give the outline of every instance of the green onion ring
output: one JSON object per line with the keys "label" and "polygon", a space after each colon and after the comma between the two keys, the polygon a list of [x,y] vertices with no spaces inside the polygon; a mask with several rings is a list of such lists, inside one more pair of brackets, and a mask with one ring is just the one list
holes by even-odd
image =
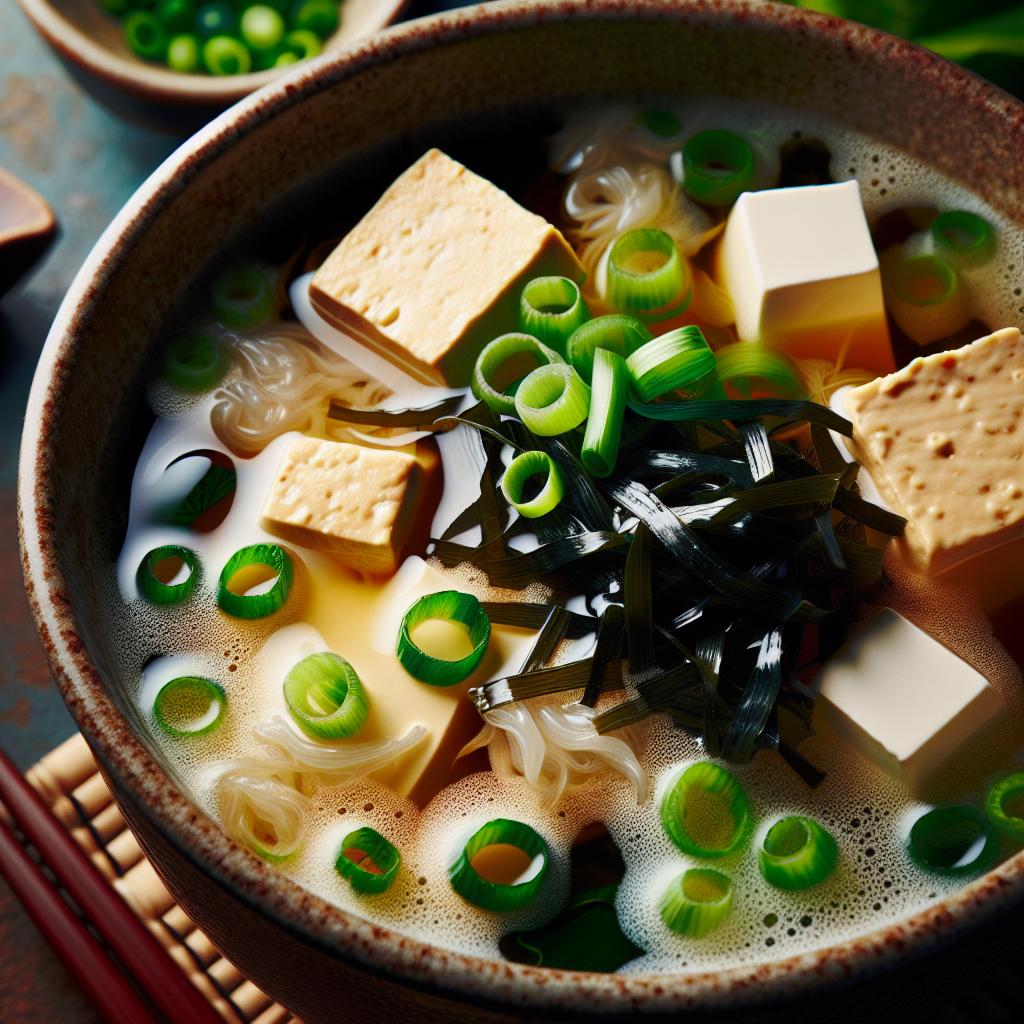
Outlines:
{"label": "green onion ring", "polygon": [[988,261],[995,252],[995,235],[991,224],[979,215],[963,210],[948,210],[939,214],[931,224],[931,234],[936,251],[952,262],[968,265],[978,265]]}
{"label": "green onion ring", "polygon": [[739,342],[724,346],[715,352],[715,368],[719,383],[727,388],[726,396],[747,399],[755,397],[787,398],[791,399],[805,397],[805,392],[794,364],[790,358],[778,350],[757,342]]}
{"label": "green onion ring", "polygon": [[720,925],[730,912],[733,901],[733,886],[729,877],[713,869],[693,868],[685,871],[673,880],[661,898],[660,913],[663,921],[672,932],[694,939],[702,937]]}
{"label": "green onion ring", "polygon": [[[281,546],[270,543],[258,543],[241,549],[231,556],[220,574],[217,598],[219,607],[228,614],[241,619],[254,619],[266,617],[278,611],[286,601],[294,579],[294,568],[291,558]],[[229,586],[238,573],[254,567],[265,567],[275,572],[277,577],[272,586],[263,592],[254,594],[237,594]]]}
{"label": "green onion ring", "polygon": [[814,820],[801,816],[787,816],[776,821],[765,835],[758,853],[760,872],[767,882],[776,888],[793,891],[803,890],[818,884],[831,875],[838,863],[838,848],[831,834]]}
{"label": "green onion ring", "polygon": [[626,362],[618,353],[601,348],[595,351],[591,388],[591,404],[580,457],[585,468],[594,476],[603,478],[611,475],[617,461],[630,378]]}
{"label": "green onion ring", "polygon": [[[187,548],[179,545],[166,545],[153,549],[147,553],[140,564],[137,573],[137,584],[142,595],[150,602],[157,605],[167,605],[179,603],[188,599],[193,592],[200,574],[198,559],[194,552]],[[155,570],[161,561],[176,559],[188,569],[188,574],[180,583],[165,583],[156,575]]]}
{"label": "green onion ring", "polygon": [[566,347],[568,360],[585,382],[589,383],[593,372],[594,352],[599,349],[606,349],[626,358],[652,338],[651,332],[641,320],[626,314],[609,314],[591,320],[577,328],[569,338]]}
{"label": "green onion ring", "polygon": [[160,728],[169,735],[176,738],[191,738],[209,734],[219,726],[223,717],[226,701],[226,693],[221,685],[207,678],[186,676],[172,679],[162,686],[155,697],[153,715]]}
{"label": "green onion ring", "polygon": [[508,360],[518,356],[533,356],[540,367],[562,362],[560,355],[531,335],[511,332],[494,339],[484,347],[476,361],[471,382],[473,394],[497,414],[516,415],[514,389],[510,388],[499,391],[494,383],[497,373]]}
{"label": "green onion ring", "polygon": [[224,272],[215,279],[211,293],[212,310],[217,320],[225,326],[233,328],[254,328],[267,320],[271,311],[272,293],[267,277],[256,267],[239,267]]}
{"label": "green onion ring", "polygon": [[1016,772],[997,781],[989,789],[985,798],[984,811],[989,821],[1000,833],[1017,842],[1024,842],[1024,817],[1009,812],[1006,807],[1007,802],[1024,798],[1024,772]]}
{"label": "green onion ring", "polygon": [[697,133],[686,142],[682,150],[683,172],[683,190],[694,200],[708,206],[717,207],[730,207],[742,192],[750,190],[754,174],[754,153],[748,141],[736,133],[720,130],[710,130]]}
{"label": "green onion ring", "polygon": [[695,857],[708,858],[723,856],[732,852],[744,841],[750,825],[749,802],[740,782],[730,771],[711,762],[703,761],[692,764],[684,770],[667,791],[661,805],[661,822],[669,837],[682,851]]}
{"label": "green onion ring", "polygon": [[682,127],[676,115],[669,111],[657,109],[642,110],[636,115],[635,123],[652,134],[662,138],[670,138],[680,133]]}
{"label": "green onion ring", "polygon": [[924,254],[900,261],[893,268],[889,280],[896,297],[903,302],[913,306],[935,306],[952,301],[959,289],[958,275],[951,265],[938,256]]}
{"label": "green onion ring", "polygon": [[[460,683],[474,671],[482,660],[490,639],[491,627],[487,613],[475,596],[457,591],[442,591],[420,597],[408,610],[402,620],[397,643],[397,659],[413,677],[431,686],[446,687]],[[473,649],[468,655],[455,661],[435,657],[421,650],[411,638],[411,631],[420,624],[433,619],[460,622],[468,628]]]}
{"label": "green onion ring", "polygon": [[[377,831],[367,826],[351,832],[345,836],[336,862],[336,869],[343,878],[347,879],[355,891],[367,895],[379,894],[390,888],[398,874],[401,864],[401,855],[395,846]],[[349,856],[350,852],[359,856]]]}
{"label": "green onion ring", "polygon": [[560,353],[564,355],[567,340],[574,331],[589,318],[589,312],[577,284],[569,278],[551,276],[531,279],[524,288],[520,300],[520,328],[524,332],[535,337]]}
{"label": "green onion ring", "polygon": [[[521,515],[528,519],[538,518],[553,510],[561,501],[564,495],[564,479],[555,461],[545,452],[533,450],[521,453],[513,459],[502,478],[501,487],[506,500]],[[523,489],[527,480],[542,473],[547,477],[538,495],[527,501],[523,501]]]}
{"label": "green onion ring", "polygon": [[629,356],[626,361],[631,377],[632,389],[640,400],[649,401],[670,391],[693,388],[715,370],[715,357],[698,326],[688,325],[669,332],[646,343]]}
{"label": "green onion ring", "polygon": [[[482,909],[495,912],[507,912],[517,910],[532,901],[538,893],[547,872],[550,855],[546,841],[529,825],[509,819],[499,818],[488,822],[473,834],[456,860],[449,869],[449,879],[454,890],[468,902]],[[485,848],[494,845],[509,845],[515,847],[531,858],[532,874],[524,880],[507,884],[489,881],[474,868],[473,861]]]}
{"label": "green onion ring", "polygon": [[[607,263],[607,300],[614,309],[627,313],[656,314],[660,317],[682,312],[689,303],[690,293],[689,271],[672,238],[666,232],[653,228],[638,228],[625,232],[612,244]],[[655,254],[663,257],[663,263],[649,270],[631,270],[627,265],[629,260],[643,254]]]}
{"label": "green onion ring", "polygon": [[589,410],[590,390],[572,367],[563,362],[537,368],[522,381],[515,395],[515,411],[526,427],[536,436],[556,436],[574,429],[586,419]]}
{"label": "green onion ring", "polygon": [[335,653],[327,651],[312,654],[302,659],[288,672],[283,685],[284,698],[290,714],[303,731],[315,739],[337,739],[353,736],[363,727],[368,714],[368,700],[358,675],[350,663]]}
{"label": "green onion ring", "polygon": [[994,862],[998,853],[998,842],[996,832],[978,809],[969,805],[952,805],[932,809],[916,820],[911,828],[908,847],[912,860],[922,869],[953,877],[961,877],[980,874]]}
{"label": "green onion ring", "polygon": [[206,335],[192,334],[175,338],[165,349],[163,355],[163,371],[165,379],[176,388],[191,393],[201,393],[211,390],[220,382],[227,368],[227,357],[219,341]]}

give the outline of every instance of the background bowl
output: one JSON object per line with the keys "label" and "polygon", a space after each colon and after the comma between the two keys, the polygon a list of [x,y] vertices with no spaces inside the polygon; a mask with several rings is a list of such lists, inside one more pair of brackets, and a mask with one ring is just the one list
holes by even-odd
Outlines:
{"label": "background bowl", "polygon": [[[175,72],[162,65],[143,61],[126,46],[119,21],[103,11],[97,0],[17,0],[25,13],[78,83],[95,98],[117,114],[150,127],[187,135],[229,106],[283,74],[280,69],[223,77]],[[325,53],[338,52],[354,42],[380,31],[397,18],[409,0],[342,0],[340,27],[324,44]]]}
{"label": "background bowl", "polygon": [[[468,140],[503,139],[506,146],[549,129],[552,111],[570,101],[644,95],[718,94],[801,106],[903,149],[969,186],[1016,223],[1024,225],[1024,106],[925,51],[878,33],[779,4],[706,0],[515,0],[404,25],[329,60],[303,67],[245,101],[183,146],[150,178],[107,230],[71,287],[44,349],[30,399],[20,467],[21,532],[29,596],[62,694],[110,779],[126,817],[182,907],[258,985],[307,1020],[383,1020],[411,1000],[417,1020],[483,1020],[494,1014],[563,1020],[576,1013],[669,1013],[778,1000],[798,994],[834,1021],[871,1013],[914,1020],[922,985],[938,997],[955,982],[950,1004],[973,984],[989,998],[999,964],[990,944],[965,946],[915,980],[905,973],[869,983],[867,976],[946,942],[1019,902],[1024,891],[1024,855],[1019,854],[953,896],[914,916],[814,954],[688,976],[612,976],[550,971],[456,955],[363,921],[316,898],[234,843],[184,796],[156,759],[117,671],[117,642],[106,615],[111,571],[123,529],[130,473],[148,422],[141,388],[160,333],[198,275],[260,221],[295,225],[305,216],[331,214],[337,195],[354,204],[369,200],[429,142],[463,148]],[[859,982],[838,1001],[812,994],[851,977]],[[1020,943],[993,939],[1003,963]]]}

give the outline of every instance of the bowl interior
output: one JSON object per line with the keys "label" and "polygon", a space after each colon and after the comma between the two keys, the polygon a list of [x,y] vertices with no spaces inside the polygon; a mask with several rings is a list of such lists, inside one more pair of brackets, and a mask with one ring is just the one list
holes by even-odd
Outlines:
{"label": "bowl interior", "polygon": [[[145,731],[125,693],[118,643],[107,614],[111,568],[123,530],[128,486],[146,418],[143,387],[156,343],[204,271],[270,217],[292,229],[308,216],[335,217],[366,203],[429,142],[464,152],[486,153],[488,139],[505,139],[494,153],[507,156],[517,138],[539,139],[551,126],[552,112],[579,101],[641,97],[719,95],[804,107],[897,146],[964,183],[1018,223],[1024,222],[1024,147],[1019,107],[933,57],[851,25],[827,34],[813,30],[816,20],[787,7],[782,14],[751,4],[633,2],[555,3],[510,4],[405,27],[336,61],[296,71],[286,82],[250,100],[183,147],[142,189],[104,236],[67,297],[41,362],[28,412],[21,484],[26,563],[45,638],[68,704],[115,779],[138,800],[164,833],[224,884],[246,894],[293,928],[346,956],[368,957],[347,939],[359,923],[298,891],[293,884],[232,843],[173,789],[145,746]],[[418,950],[376,930],[373,957],[401,977],[432,970],[431,983],[469,990],[478,982],[492,999],[517,986],[517,971],[473,977],[458,958],[417,962]],[[590,982],[628,1001],[632,982],[621,977]],[[536,999],[553,999],[574,982],[556,979]],[[92,0],[77,0],[66,7],[92,18]],[[789,985],[801,970],[777,966]],[[514,187],[515,166],[497,180]],[[893,945],[891,927],[876,943]],[[919,925],[905,932],[924,942]]]}

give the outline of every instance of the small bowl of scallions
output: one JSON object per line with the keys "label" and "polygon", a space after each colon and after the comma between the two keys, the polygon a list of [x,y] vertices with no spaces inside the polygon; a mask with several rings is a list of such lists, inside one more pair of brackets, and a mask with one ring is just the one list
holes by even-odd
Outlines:
{"label": "small bowl of scallions", "polygon": [[116,113],[149,126],[180,133],[189,133],[225,108],[301,62],[341,48],[382,29],[397,17],[406,0],[17,0],[28,17],[81,85]]}

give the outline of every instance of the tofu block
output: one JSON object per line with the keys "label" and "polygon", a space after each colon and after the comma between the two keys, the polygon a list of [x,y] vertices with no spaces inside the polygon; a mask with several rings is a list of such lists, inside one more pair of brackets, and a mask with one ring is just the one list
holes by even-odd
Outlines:
{"label": "tofu block", "polygon": [[[928,574],[944,572],[1011,543],[1015,549],[1024,537],[1024,340],[1018,328],[1006,328],[960,349],[916,359],[895,373],[852,389],[846,396],[846,408],[854,427],[853,439],[846,442],[888,505],[909,520],[899,548],[916,570]],[[998,555],[1008,565],[1012,552],[1007,548]],[[1018,577],[1018,593],[1024,584]]]}
{"label": "tofu block", "polygon": [[886,320],[878,258],[874,250],[856,181],[835,184],[773,189],[742,194],[731,211],[717,257],[717,276],[732,298],[740,340],[767,342],[799,358],[820,358],[885,374],[895,368]]}
{"label": "tofu block", "polygon": [[860,752],[914,789],[919,789],[936,769],[981,728],[1004,710],[1004,700],[982,675],[939,642],[895,612],[887,608],[859,627],[844,649],[826,663],[817,680],[818,711],[835,732],[850,741]]}
{"label": "tofu block", "polygon": [[372,574],[392,574],[401,562],[423,503],[424,473],[417,459],[401,451],[377,449],[355,444],[305,437],[293,441],[275,478],[263,510],[262,524],[269,532],[300,545],[328,552],[351,569]]}
{"label": "tofu block", "polygon": [[504,192],[436,149],[432,149],[397,179],[319,268],[310,284],[310,299],[319,314],[426,384],[467,386],[478,351],[495,336],[517,329],[519,297],[523,286],[535,276],[560,275],[582,283],[585,274],[573,251],[557,229],[516,203]]}

